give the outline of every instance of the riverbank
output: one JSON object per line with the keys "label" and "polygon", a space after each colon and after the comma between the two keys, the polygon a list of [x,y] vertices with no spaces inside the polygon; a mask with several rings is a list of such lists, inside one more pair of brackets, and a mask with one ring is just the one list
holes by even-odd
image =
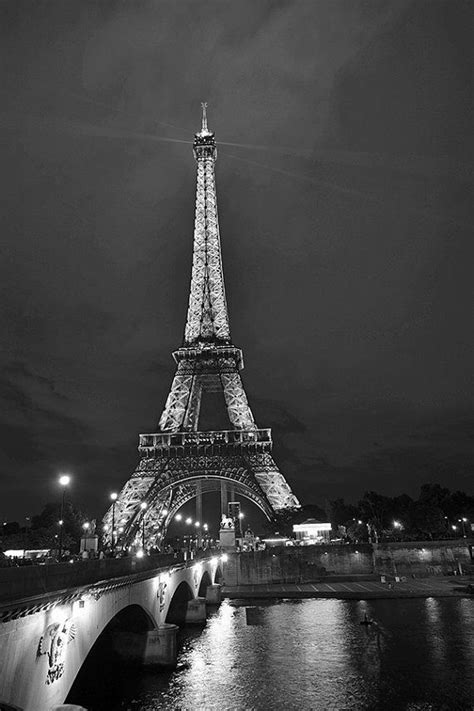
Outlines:
{"label": "riverbank", "polygon": [[474,585],[474,578],[470,576],[458,576],[434,577],[419,579],[409,579],[400,582],[394,581],[381,582],[381,580],[354,578],[350,579],[347,575],[340,581],[334,575],[331,579],[323,582],[291,584],[271,584],[224,586],[222,591],[223,597],[230,599],[284,599],[323,598],[346,599],[383,599],[445,597],[469,597],[474,599],[474,594],[469,592],[468,585]]}

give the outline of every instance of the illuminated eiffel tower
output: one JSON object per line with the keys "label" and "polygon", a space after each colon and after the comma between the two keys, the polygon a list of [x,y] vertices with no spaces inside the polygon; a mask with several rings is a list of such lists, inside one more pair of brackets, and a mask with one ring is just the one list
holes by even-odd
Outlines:
{"label": "illuminated eiffel tower", "polygon": [[[223,277],[214,170],[217,153],[215,138],[207,126],[206,104],[203,104],[202,125],[194,140],[193,149],[197,165],[197,182],[192,275],[184,343],[173,355],[177,368],[159,424],[159,433],[139,435],[140,463],[118,496],[112,512],[112,505],[104,518],[109,542],[113,519],[116,525],[115,541],[120,545],[138,544],[143,536],[149,545],[159,546],[173,517],[182,505],[193,498],[201,499],[203,493],[221,490],[227,486],[236,494],[251,500],[271,519],[280,510],[299,507],[299,503],[272,458],[271,429],[258,429],[248,403],[240,375],[243,364],[242,350],[232,345]],[[223,393],[230,427],[224,430],[199,431],[199,423],[202,395],[209,392]]]}

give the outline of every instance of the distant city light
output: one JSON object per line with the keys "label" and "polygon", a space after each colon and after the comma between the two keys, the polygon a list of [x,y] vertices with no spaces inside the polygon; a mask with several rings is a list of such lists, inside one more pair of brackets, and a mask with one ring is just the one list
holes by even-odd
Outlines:
{"label": "distant city light", "polygon": [[186,524],[190,525],[192,522],[192,518],[190,517],[189,516],[186,520]]}
{"label": "distant city light", "polygon": [[394,519],[393,523],[393,527],[396,528],[402,528],[402,524],[398,521],[395,521]]}
{"label": "distant city light", "polygon": [[182,519],[182,515],[178,513],[177,515],[176,513],[175,520],[177,521],[181,521]]}
{"label": "distant city light", "polygon": [[194,525],[195,525],[195,527],[199,528],[200,526],[200,522],[198,521],[196,521]]}
{"label": "distant city light", "polygon": [[239,512],[239,519],[243,519],[245,515],[244,514],[243,512]]}

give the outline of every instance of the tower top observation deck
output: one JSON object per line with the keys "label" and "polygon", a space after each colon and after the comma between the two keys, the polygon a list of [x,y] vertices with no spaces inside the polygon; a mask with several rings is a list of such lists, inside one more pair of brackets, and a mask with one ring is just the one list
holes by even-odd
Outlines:
{"label": "tower top observation deck", "polygon": [[197,161],[209,159],[209,158],[215,161],[217,157],[217,151],[214,133],[208,129],[207,116],[207,102],[202,102],[202,119],[201,130],[195,134],[193,149],[195,158]]}

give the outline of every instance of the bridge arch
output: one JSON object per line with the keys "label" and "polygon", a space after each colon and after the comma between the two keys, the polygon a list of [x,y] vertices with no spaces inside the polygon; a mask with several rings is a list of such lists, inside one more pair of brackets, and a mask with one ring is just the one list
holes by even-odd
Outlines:
{"label": "bridge arch", "polygon": [[176,588],[170,601],[165,622],[176,624],[181,626],[185,623],[187,608],[187,603],[194,598],[193,590],[187,581],[183,580]]}
{"label": "bridge arch", "polygon": [[223,580],[223,575],[221,567],[218,565],[216,568],[214,575],[214,583],[217,584],[222,584]]}
{"label": "bridge arch", "polygon": [[155,621],[149,612],[142,606],[138,604],[130,604],[118,611],[102,629],[80,667],[67,696],[65,703],[74,703],[83,705],[87,708],[96,702],[95,696],[97,688],[104,688],[104,693],[113,700],[115,695],[120,692],[115,688],[116,669],[118,664],[139,665],[143,658],[148,632],[156,627]]}
{"label": "bridge arch", "polygon": [[198,597],[206,597],[206,593],[207,589],[208,586],[212,585],[212,581],[210,576],[208,572],[204,570],[204,572],[201,579],[200,585],[198,591]]}

